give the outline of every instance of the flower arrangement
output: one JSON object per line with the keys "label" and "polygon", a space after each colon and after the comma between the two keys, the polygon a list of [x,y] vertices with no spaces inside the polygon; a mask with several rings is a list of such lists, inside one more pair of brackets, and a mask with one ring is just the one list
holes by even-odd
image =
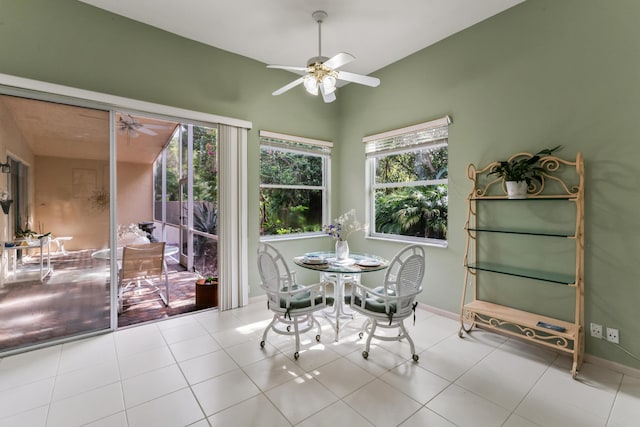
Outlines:
{"label": "flower arrangement", "polygon": [[351,209],[351,210],[341,215],[331,224],[323,226],[323,232],[335,239],[337,241],[344,241],[354,232],[367,229],[365,225],[359,222],[356,216],[355,209]]}

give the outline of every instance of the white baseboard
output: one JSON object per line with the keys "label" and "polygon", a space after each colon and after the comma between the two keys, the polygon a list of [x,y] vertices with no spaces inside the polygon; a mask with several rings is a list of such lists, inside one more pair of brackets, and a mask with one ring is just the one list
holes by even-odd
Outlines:
{"label": "white baseboard", "polygon": [[640,369],[635,368],[631,367],[615,362],[611,361],[586,353],[585,353],[584,357],[584,361],[602,367],[624,374],[638,378],[640,378]]}

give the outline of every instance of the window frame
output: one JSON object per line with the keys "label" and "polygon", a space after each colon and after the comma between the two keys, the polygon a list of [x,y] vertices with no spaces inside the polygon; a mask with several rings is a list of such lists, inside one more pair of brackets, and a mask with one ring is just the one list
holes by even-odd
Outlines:
{"label": "window frame", "polygon": [[[322,158],[322,185],[296,185],[274,184],[263,184],[260,178],[259,187],[259,196],[264,189],[321,190],[322,194],[322,224],[328,223],[331,209],[330,203],[331,185],[331,160],[332,142],[262,130],[259,131],[259,167],[261,167],[262,155],[262,150],[267,147],[274,150]],[[259,235],[260,241],[270,241],[291,240],[314,237],[325,236],[324,232],[320,230],[316,232],[302,232],[278,235]]]}
{"label": "window frame", "polygon": [[[408,182],[376,183],[376,163],[377,159],[393,155],[424,150],[444,146],[448,147],[448,127],[452,122],[451,116],[445,116],[441,118],[418,124],[363,137],[366,155],[365,168],[367,190],[366,215],[370,227],[366,237],[372,239],[410,243],[415,243],[439,247],[448,247],[448,239],[438,239],[426,237],[418,237],[376,232],[376,200],[375,195],[377,190],[387,188],[419,187],[432,186],[443,184],[447,184],[447,210],[449,206],[448,178],[419,180]],[[419,132],[433,132],[433,137],[421,138]],[[438,131],[444,131],[444,134],[439,134]],[[450,163],[447,159],[447,168]]]}

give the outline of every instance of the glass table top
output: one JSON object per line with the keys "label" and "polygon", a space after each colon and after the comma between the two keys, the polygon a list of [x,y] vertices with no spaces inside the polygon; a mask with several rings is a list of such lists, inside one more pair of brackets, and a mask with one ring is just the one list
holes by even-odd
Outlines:
{"label": "glass table top", "polygon": [[293,261],[295,264],[304,268],[325,272],[338,273],[363,273],[377,271],[385,269],[389,267],[389,261],[376,255],[368,254],[350,253],[347,259],[343,261],[338,261],[335,256],[335,252],[310,252],[303,255],[294,257]]}

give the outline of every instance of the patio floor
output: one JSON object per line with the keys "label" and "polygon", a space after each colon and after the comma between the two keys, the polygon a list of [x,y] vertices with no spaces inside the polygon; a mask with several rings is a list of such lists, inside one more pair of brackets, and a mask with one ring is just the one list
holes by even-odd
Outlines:
{"label": "patio floor", "polygon": [[[53,255],[51,260],[53,271],[42,283],[36,279],[3,284],[0,288],[0,352],[54,340],[87,332],[102,330],[109,328],[109,278],[107,261],[91,258],[92,249]],[[143,302],[127,308],[118,318],[118,326],[122,327],[165,318],[198,310],[195,303],[195,274],[186,271],[178,262],[169,259],[168,268],[170,288],[169,307],[165,307],[158,297],[151,295]],[[25,259],[25,264],[35,264],[38,259]],[[131,296],[132,300],[142,296]]]}

